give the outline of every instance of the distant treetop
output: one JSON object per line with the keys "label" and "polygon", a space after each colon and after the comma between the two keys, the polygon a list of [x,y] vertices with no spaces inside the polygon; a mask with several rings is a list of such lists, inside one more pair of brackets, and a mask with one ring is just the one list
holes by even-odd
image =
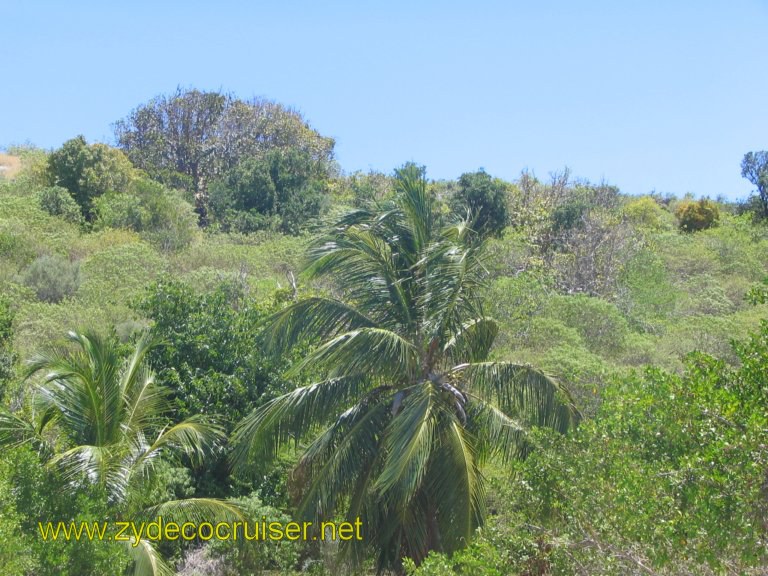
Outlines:
{"label": "distant treetop", "polygon": [[261,157],[272,149],[295,149],[307,154],[316,161],[329,162],[333,159],[334,140],[323,136],[309,126],[300,113],[275,102],[263,99],[241,100],[229,94],[178,88],[172,95],[160,95],[133,110],[126,118],[115,123],[114,128],[117,144],[135,165],[168,186],[190,188],[195,194],[198,211],[204,219],[207,208],[207,187],[209,182],[237,165],[246,158]]}

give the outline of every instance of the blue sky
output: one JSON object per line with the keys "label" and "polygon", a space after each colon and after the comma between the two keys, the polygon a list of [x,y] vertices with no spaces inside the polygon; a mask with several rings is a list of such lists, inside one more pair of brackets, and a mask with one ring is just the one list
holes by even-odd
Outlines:
{"label": "blue sky", "polygon": [[695,1],[490,1],[358,2],[280,0],[275,2],[119,1],[110,2],[4,0],[0,2],[0,146],[28,142],[51,148],[82,132],[88,140],[112,141],[111,124],[148,99],[181,86],[229,91],[240,97],[264,96],[299,109],[319,132],[337,139],[337,158],[345,171],[376,169],[388,172],[410,159],[426,165],[432,178],[453,178],[482,166],[491,174],[514,180],[524,168],[542,177],[567,165],[574,175],[596,181],[604,180],[634,194],[656,191],[737,198],[748,195],[752,186],[740,177],[739,165],[745,151],[768,149],[768,75],[766,71],[768,0]]}

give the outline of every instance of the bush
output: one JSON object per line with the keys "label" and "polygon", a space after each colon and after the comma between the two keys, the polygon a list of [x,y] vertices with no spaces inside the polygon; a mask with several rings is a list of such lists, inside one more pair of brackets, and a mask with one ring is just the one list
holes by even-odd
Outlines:
{"label": "bush", "polygon": [[162,250],[176,250],[189,246],[197,232],[197,218],[191,205],[185,201],[175,192],[168,190],[162,185],[147,179],[138,179],[131,183],[126,192],[122,193],[113,192],[104,195],[94,202],[97,228],[107,227],[129,229],[140,233],[143,237]]}
{"label": "bush", "polygon": [[[278,542],[274,541],[248,541],[243,538],[241,533],[237,540],[215,541],[210,544],[211,550],[210,556],[214,558],[224,558],[231,574],[257,574],[278,572],[283,573],[291,571],[297,564],[303,543],[284,540]],[[247,497],[234,499],[234,503],[239,504],[250,525],[261,522],[263,517],[268,522],[279,522],[284,525],[293,520],[276,508],[264,505],[254,493]]]}
{"label": "bush", "polygon": [[458,188],[450,201],[453,210],[463,217],[469,212],[474,219],[473,228],[481,237],[493,236],[499,237],[508,223],[509,217],[507,184],[498,178],[494,178],[482,170],[477,172],[462,174],[458,181]]}
{"label": "bush", "polygon": [[44,211],[53,216],[60,216],[65,220],[71,223],[78,224],[83,223],[83,217],[79,206],[68,191],[64,188],[59,186],[52,186],[44,189],[37,193],[40,206]]}
{"label": "bush", "polygon": [[71,262],[67,259],[57,255],[51,256],[46,255],[38,258],[30,264],[21,276],[22,283],[35,291],[38,298],[44,302],[55,303],[60,301],[66,297],[73,295],[77,290],[80,284],[79,263]]}
{"label": "bush", "polygon": [[655,231],[665,228],[667,219],[671,217],[651,196],[643,196],[627,203],[624,208],[623,213],[636,226]]}
{"label": "bush", "polygon": [[354,206],[362,208],[367,206],[372,203],[381,201],[391,193],[393,185],[390,177],[382,173],[373,171],[365,174],[358,171],[348,176],[344,183],[348,189],[351,200]]}
{"label": "bush", "polygon": [[102,309],[108,304],[124,306],[148,284],[165,269],[165,262],[152,247],[142,241],[112,246],[94,253],[83,260],[84,279],[77,296],[80,301]]}
{"label": "bush", "polygon": [[675,211],[679,224],[680,229],[685,232],[694,232],[711,228],[719,225],[720,213],[717,203],[705,198],[703,198],[695,202],[688,202],[680,204]]}
{"label": "bush", "polygon": [[621,352],[624,347],[624,342],[629,330],[627,321],[615,306],[603,299],[579,295],[572,296],[555,296],[550,300],[547,312],[549,316],[576,330],[581,336],[586,347],[596,354],[611,355]]}
{"label": "bush", "polygon": [[315,160],[307,153],[291,150],[274,150],[261,157],[249,158],[225,174],[223,178],[216,181],[210,187],[210,209],[223,230],[247,233],[260,229],[267,229],[277,223],[281,232],[297,235],[308,219],[317,217],[327,206],[327,169],[324,164]]}
{"label": "bush", "polygon": [[96,576],[106,574],[123,574],[128,562],[124,547],[115,543],[84,538],[68,541],[61,537],[56,540],[40,538],[37,522],[60,521],[89,522],[100,521],[112,515],[98,489],[83,483],[72,482],[42,464],[33,446],[25,445],[17,448],[6,449],[0,460],[0,568],[0,575],[39,574],[57,574],[69,576]]}
{"label": "bush", "polygon": [[16,360],[16,355],[13,348],[13,327],[14,313],[11,308],[10,301],[5,297],[0,297],[0,402],[4,398],[8,385],[12,381],[14,374],[14,368]]}
{"label": "bush", "polygon": [[121,151],[100,143],[88,145],[83,136],[79,136],[64,143],[61,148],[53,152],[49,158],[49,172],[52,183],[66,188],[72,195],[81,209],[83,215],[90,221],[93,217],[93,200],[109,191],[124,191],[135,176],[135,171],[130,161]]}

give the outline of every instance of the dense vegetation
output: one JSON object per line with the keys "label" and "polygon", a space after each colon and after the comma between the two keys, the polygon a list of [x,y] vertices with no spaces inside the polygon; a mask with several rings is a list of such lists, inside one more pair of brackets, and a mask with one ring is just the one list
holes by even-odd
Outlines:
{"label": "dense vegetation", "polygon": [[[116,148],[75,137],[55,151],[12,148],[23,169],[0,185],[0,575],[205,574],[388,572],[425,575],[762,574],[768,559],[768,324],[763,323],[768,300],[767,153],[748,153],[740,168],[757,192],[744,202],[651,195],[631,198],[612,186],[575,180],[565,170],[544,181],[527,172],[511,183],[478,170],[451,181],[428,181],[425,169],[410,163],[387,174],[345,174],[333,163],[333,141],[315,132],[299,114],[275,103],[182,89],[144,104],[116,124]],[[51,520],[153,519],[158,513],[175,518],[364,519],[363,546],[313,542],[163,542],[135,548],[106,542],[43,542],[36,523]]]}

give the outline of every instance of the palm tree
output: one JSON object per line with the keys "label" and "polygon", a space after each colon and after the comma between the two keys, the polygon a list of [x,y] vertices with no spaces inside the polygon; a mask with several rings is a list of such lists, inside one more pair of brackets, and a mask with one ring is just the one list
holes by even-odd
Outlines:
{"label": "palm tree", "polygon": [[[395,201],[381,211],[353,211],[310,251],[307,278],[329,280],[332,294],[299,300],[268,319],[263,346],[277,354],[308,340],[318,344],[291,372],[321,374],[320,382],[298,388],[256,409],[239,424],[233,436],[235,464],[245,466],[250,457],[271,458],[286,441],[308,439],[297,468],[297,477],[306,480],[300,511],[313,519],[327,518],[342,510],[349,521],[361,518],[365,527],[365,542],[374,548],[379,570],[399,569],[402,556],[420,562],[430,550],[452,551],[464,545],[484,518],[484,480],[480,469],[487,456],[517,457],[526,450],[526,429],[533,424],[566,431],[578,416],[566,392],[553,380],[529,366],[487,360],[498,326],[484,312],[478,293],[486,273],[482,261],[483,247],[466,220],[443,226],[428,190],[423,169],[410,165],[397,172]],[[362,559],[361,546],[347,546],[355,561]]]}
{"label": "palm tree", "polygon": [[[47,465],[58,470],[66,481],[74,484],[84,482],[101,487],[117,515],[132,519],[143,513],[153,518],[160,513],[168,518],[228,514],[236,514],[236,510],[225,503],[209,499],[193,499],[165,502],[149,510],[132,510],[130,496],[141,492],[153,470],[153,466],[162,455],[182,454],[195,461],[201,460],[216,446],[223,435],[219,429],[196,416],[176,424],[169,424],[164,416],[167,409],[167,391],[156,383],[152,371],[144,360],[154,341],[148,332],[142,335],[129,358],[123,359],[112,341],[90,332],[81,333],[69,332],[68,339],[74,348],[64,347],[36,355],[29,362],[28,376],[41,371],[45,373],[42,384],[34,389],[30,418],[0,410],[0,446],[12,446],[29,442],[35,445]],[[134,561],[134,574],[173,574],[148,540],[142,540],[140,545],[128,542],[128,550]]]}

